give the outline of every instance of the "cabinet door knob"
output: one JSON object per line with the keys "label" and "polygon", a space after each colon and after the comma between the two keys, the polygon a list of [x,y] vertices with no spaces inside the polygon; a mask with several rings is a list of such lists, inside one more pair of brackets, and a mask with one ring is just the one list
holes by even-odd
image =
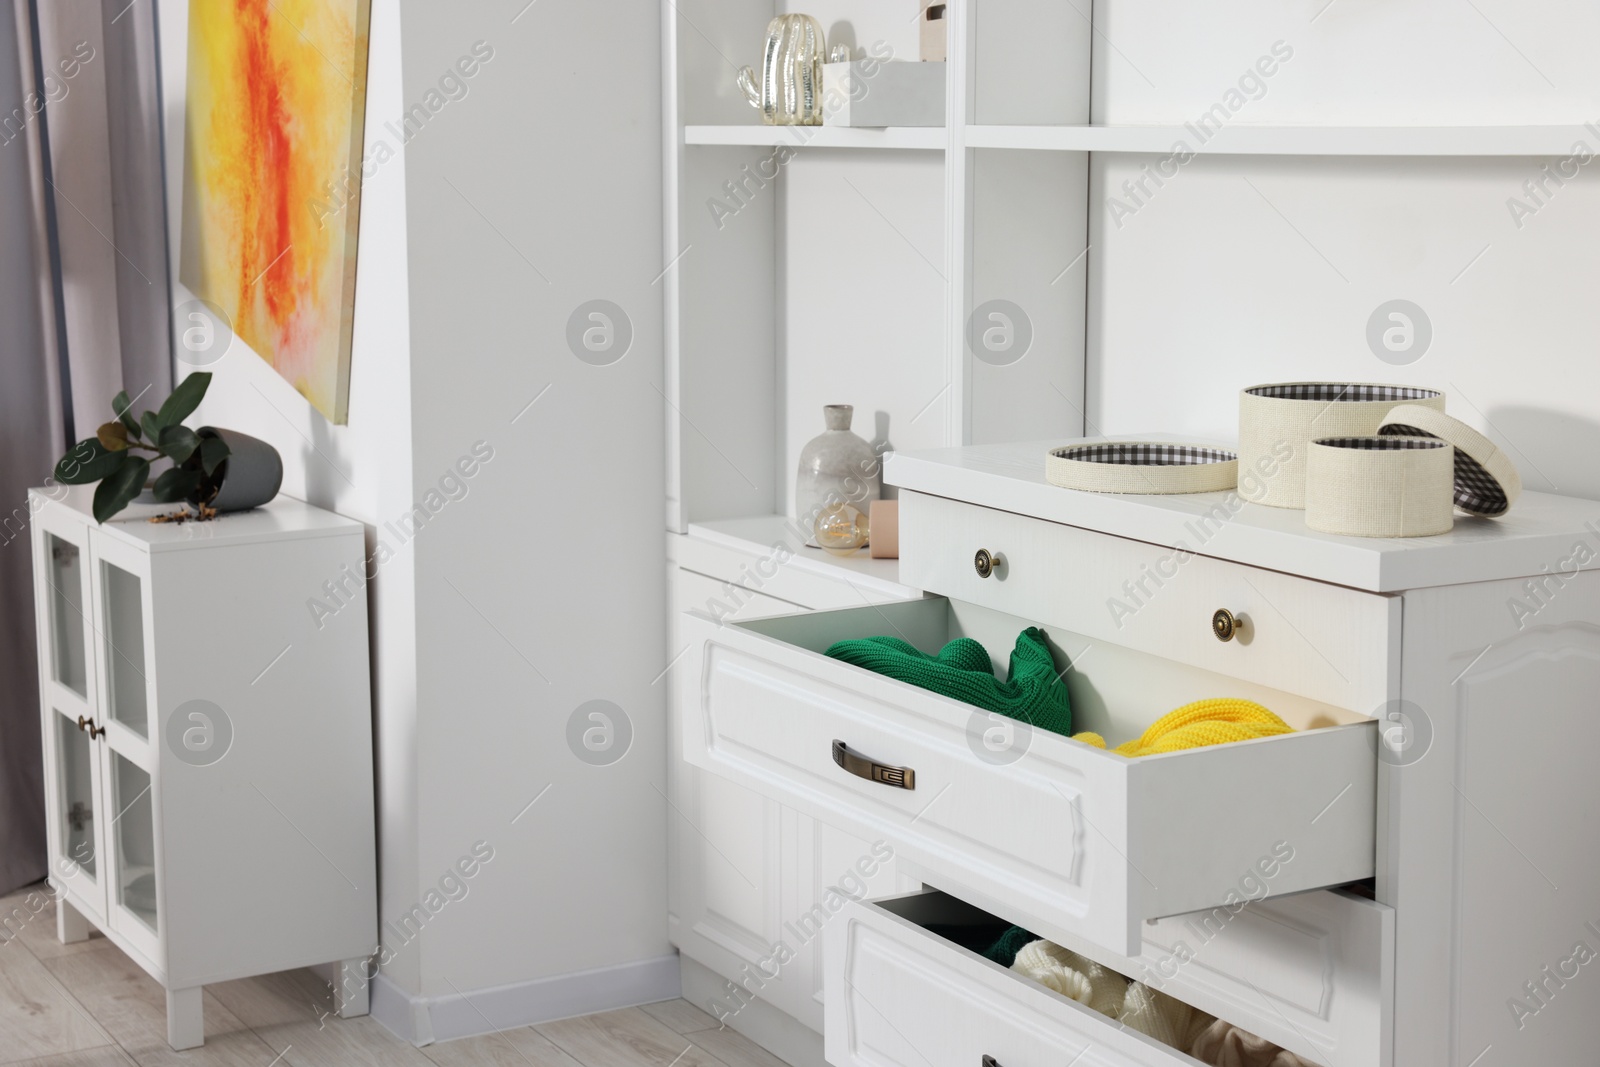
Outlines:
{"label": "cabinet door knob", "polygon": [[81,732],[85,730],[92,724],[92,720],[80,715],[77,720],[77,726],[80,731]]}
{"label": "cabinet door knob", "polygon": [[1003,559],[999,553],[984,549],[980,549],[975,553],[974,562],[975,570],[980,578],[987,579],[1002,565]]}
{"label": "cabinet door knob", "polygon": [[87,730],[91,740],[94,740],[105,733],[105,729],[97,726],[93,720],[80,715],[77,722],[80,732]]}
{"label": "cabinet door knob", "polygon": [[1231,641],[1243,626],[1244,620],[1227,609],[1223,608],[1217,610],[1212,617],[1211,624],[1213,633],[1219,641],[1226,642]]}

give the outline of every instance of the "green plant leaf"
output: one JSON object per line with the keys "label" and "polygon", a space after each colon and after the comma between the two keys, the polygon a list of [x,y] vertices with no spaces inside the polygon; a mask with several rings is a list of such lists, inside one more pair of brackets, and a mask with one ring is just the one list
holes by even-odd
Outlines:
{"label": "green plant leaf", "polygon": [[53,473],[56,481],[62,484],[73,485],[89,484],[103,479],[115,473],[131,456],[125,451],[118,452],[108,451],[97,439],[91,438],[79,442],[58,462]]}
{"label": "green plant leaf", "polygon": [[98,443],[108,451],[114,452],[126,450],[129,446],[128,433],[127,428],[119,421],[113,421],[102,424],[98,429],[97,434]]}
{"label": "green plant leaf", "polygon": [[93,503],[93,513],[97,522],[104,523],[124,508],[142,491],[150,466],[149,462],[141,458],[127,456],[117,471],[102,481],[96,490]]}
{"label": "green plant leaf", "polygon": [[163,426],[175,426],[192,414],[203,398],[213,377],[210,372],[196,372],[185,378],[163,404],[157,417]]}
{"label": "green plant leaf", "polygon": [[152,444],[158,443],[164,424],[155,412],[145,411],[141,418],[141,422],[144,435]]}
{"label": "green plant leaf", "polygon": [[214,475],[219,467],[231,455],[230,450],[225,441],[218,437],[206,437],[201,440],[200,449],[201,463],[205,474],[208,478]]}
{"label": "green plant leaf", "polygon": [[119,420],[127,429],[132,439],[137,440],[142,436],[140,425],[131,412],[131,402],[125,389],[117,394],[112,403],[113,410]]}
{"label": "green plant leaf", "polygon": [[199,471],[187,468],[174,467],[164,472],[156,479],[153,490],[153,494],[156,500],[163,503],[172,503],[188,499],[199,487],[203,476]]}
{"label": "green plant leaf", "polygon": [[178,464],[183,464],[195,451],[201,442],[195,432],[187,427],[179,425],[168,425],[161,432],[158,444],[161,452]]}

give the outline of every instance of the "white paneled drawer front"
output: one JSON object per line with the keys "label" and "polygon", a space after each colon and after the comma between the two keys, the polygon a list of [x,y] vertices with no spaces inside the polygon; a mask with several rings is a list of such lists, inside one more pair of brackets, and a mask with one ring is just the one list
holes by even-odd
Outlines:
{"label": "white paneled drawer front", "polygon": [[[900,496],[900,580],[931,592],[1066,628],[1090,638],[1107,641],[1375,717],[1395,694],[1398,676],[1401,599],[1196,555],[1219,528],[1215,522],[1196,517],[1193,542],[1184,549],[1169,548],[925,494],[906,492]],[[1245,620],[1234,640],[1220,642],[1211,629],[1212,615],[1224,608]],[[1002,563],[986,578],[980,576],[973,559],[980,548],[998,556]]]}
{"label": "white paneled drawer front", "polygon": [[[1103,959],[1107,965],[1327,1067],[1389,1067],[1391,1061],[1393,986],[1394,913],[1391,908],[1344,891],[1330,890],[1269,897],[1160,920],[1146,927],[1143,954],[1136,960]],[[1262,893],[1270,890],[1270,880],[1259,881]]]}
{"label": "white paneled drawer front", "polygon": [[[982,742],[992,720],[975,707],[825,656],[821,653],[836,640],[895,633],[928,652],[955,636],[1014,637],[1026,622],[937,598],[724,624],[693,612],[683,616],[683,636],[692,646],[679,673],[684,759],[865,839],[890,841],[899,859],[931,873],[928,879],[980,906],[1019,918],[1041,934],[1083,939],[1125,956],[1139,955],[1143,920],[1198,910],[1236,899],[1264,862],[1272,866],[1271,893],[1278,895],[1367,878],[1374,872],[1377,721],[1367,720],[1244,743],[1131,759],[1037,729],[1019,758],[1000,763]],[[863,778],[835,761],[836,742],[855,758],[906,771]],[[1288,848],[1293,862],[1270,862]]]}
{"label": "white paneled drawer front", "polygon": [[[990,918],[962,902],[935,890],[846,906],[825,932],[825,1052],[833,1067],[1058,1067],[1168,1067],[1199,1062],[949,941],[928,927],[946,932]],[[1297,1036],[1291,1028],[1307,1018],[1303,1010],[1275,1020],[1264,990],[1258,996],[1251,985],[1265,977],[1258,965],[1254,975],[1218,981],[1232,993],[1235,1006],[1216,1015],[1329,1067],[1379,1067],[1385,1054],[1376,1038],[1357,1049],[1348,1041],[1332,1050],[1325,1030]],[[1352,1037],[1369,1037],[1368,1023],[1378,1020],[1378,1005],[1361,993],[1365,984],[1387,979],[1388,963],[1375,955],[1382,939],[1371,939],[1373,956],[1339,961],[1349,966],[1334,975],[1294,974],[1295,959],[1280,968],[1285,980],[1338,985],[1338,996],[1353,986],[1352,1005],[1342,1005]],[[1166,991],[1209,1012],[1213,1010],[1169,984]],[[1380,926],[1388,930],[1388,910],[1371,904]],[[1278,1042],[1276,1031],[1288,1030],[1293,1042]],[[1277,1022],[1272,1033],[1257,1024]],[[1374,924],[1363,918],[1354,924],[1363,928]]]}

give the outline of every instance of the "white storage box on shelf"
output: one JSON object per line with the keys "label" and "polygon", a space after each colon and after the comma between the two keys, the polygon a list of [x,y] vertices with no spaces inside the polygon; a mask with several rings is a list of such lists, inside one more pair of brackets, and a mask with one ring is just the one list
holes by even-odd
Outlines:
{"label": "white storage box on shelf", "polygon": [[30,491],[51,885],[58,891],[58,934],[63,942],[83,940],[95,926],[167,989],[168,1041],[177,1050],[202,1044],[202,987],[230,979],[336,962],[335,1001],[344,1016],[367,1012],[366,958],[377,948],[372,732],[362,524],[288,498],[204,523],[151,524],[148,517],[173,508],[135,504],[104,525],[90,515],[93,487]]}
{"label": "white storage box on shelf", "polygon": [[1241,471],[1254,471],[1261,479],[1262,491],[1250,497],[1252,503],[1296,509],[1305,507],[1309,443],[1315,439],[1375,435],[1385,415],[1397,405],[1406,404],[1444,410],[1445,394],[1429,389],[1364,383],[1294,382],[1252,386],[1241,391],[1239,401],[1239,459]]}
{"label": "white storage box on shelf", "polygon": [[[1084,1062],[1162,1064],[1192,1062],[958,948],[928,929],[974,907],[1090,956],[1314,1061],[1336,1067],[1395,1067],[1394,1041],[1456,1038],[1461,1048],[1521,1040],[1498,986],[1469,975],[1538,972],[1532,947],[1567,937],[1568,915],[1478,831],[1481,817],[1515,820],[1528,850],[1562,860],[1561,899],[1600,899],[1600,857],[1563,852],[1560,827],[1533,818],[1527,800],[1600,819],[1600,798],[1585,776],[1552,776],[1548,748],[1506,749],[1495,710],[1537,702],[1542,724],[1579,747],[1600,745],[1590,695],[1600,684],[1600,556],[1580,554],[1533,626],[1519,630],[1504,610],[1528,577],[1600,537],[1600,508],[1589,502],[1527,493],[1514,521],[1466,524],[1425,542],[1364,540],[1314,532],[1292,511],[1246,507],[1238,493],[1119,497],[1051,486],[1040,460],[1056,442],[955,448],[889,456],[885,482],[901,489],[901,580],[936,595],[921,601],[719,625],[694,611],[681,617],[687,651],[679,693],[684,758],[698,767],[864,838],[888,841],[901,869],[941,893],[855,903],[828,933],[824,981],[828,1059],[836,1065],[1020,1063],[1099,1050]],[[1127,740],[1169,709],[1205,696],[1255,699],[1286,718],[1294,734],[1132,760],[1044,731],[1012,728],[999,751],[988,741],[1000,716],[823,655],[833,640],[894,633],[929,653],[954,636],[978,637],[1000,659],[1024,625],[1045,629],[1072,701],[1075,728]],[[1579,1055],[1588,1023],[1569,1015],[1536,1038],[1544,1053]],[[1239,625],[1213,631],[1216,610],[1227,609]]]}
{"label": "white storage box on shelf", "polygon": [[938,127],[946,124],[946,64],[942,62],[923,62],[867,59],[824,64],[825,109],[824,121],[827,126],[852,127]]}
{"label": "white storage box on shelf", "polygon": [[1305,516],[1308,528],[1327,533],[1367,537],[1413,537],[1435,535],[1449,531],[1453,525],[1453,447],[1435,438],[1389,434],[1380,436],[1336,437],[1314,440],[1308,446]]}

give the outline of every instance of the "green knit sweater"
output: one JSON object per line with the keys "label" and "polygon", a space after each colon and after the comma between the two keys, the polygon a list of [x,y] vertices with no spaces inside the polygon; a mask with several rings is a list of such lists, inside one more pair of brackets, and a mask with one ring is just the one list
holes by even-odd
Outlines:
{"label": "green knit sweater", "polygon": [[1018,635],[1010,660],[1008,680],[1001,682],[992,671],[990,655],[979,642],[971,638],[958,638],[947,643],[936,656],[929,656],[898,637],[883,636],[837,642],[826,650],[826,655],[982,708],[1029,723],[1032,727],[1071,736],[1071,710],[1066,686],[1060,679],[1042,631],[1031,626]]}

